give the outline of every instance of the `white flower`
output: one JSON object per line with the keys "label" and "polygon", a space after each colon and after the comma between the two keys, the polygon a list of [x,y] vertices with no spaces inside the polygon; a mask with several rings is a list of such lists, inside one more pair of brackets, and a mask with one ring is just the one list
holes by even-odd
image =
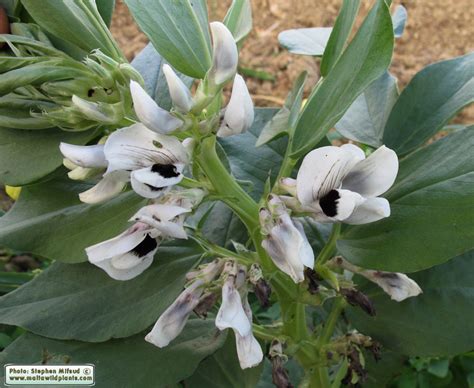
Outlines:
{"label": "white flower", "polygon": [[165,347],[181,333],[188,320],[189,316],[198,304],[204,289],[203,287],[204,283],[202,280],[197,280],[184,290],[173,303],[173,304],[169,306],[156,322],[151,332],[145,336],[145,340],[160,348]]}
{"label": "white flower", "polygon": [[402,301],[408,298],[416,296],[423,292],[422,290],[416,282],[403,273],[397,273],[369,270],[365,270],[358,273],[380,286],[392,299],[398,302]]}
{"label": "white flower", "polygon": [[139,222],[134,225],[121,234],[111,239],[86,248],[86,253],[90,262],[95,265],[103,269],[112,278],[118,280],[129,280],[139,275],[151,265],[159,244],[156,238],[158,233],[147,225]]}
{"label": "white flower", "polygon": [[162,134],[166,134],[177,129],[183,125],[183,121],[174,116],[163,108],[159,107],[155,101],[150,97],[140,84],[132,80],[130,83],[130,88],[134,106],[134,109],[140,122],[153,131]]}
{"label": "white flower", "polygon": [[192,277],[193,281],[164,312],[159,318],[151,331],[145,338],[145,340],[161,348],[166,346],[181,333],[191,313],[199,303],[200,299],[204,292],[206,284],[212,281],[221,271],[223,263],[219,260],[215,260],[194,273]]}
{"label": "white flower", "polygon": [[227,137],[233,135],[242,133],[248,130],[252,124],[254,119],[254,112],[253,103],[244,80],[239,74],[236,74],[234,80],[232,92],[229,103],[225,109],[223,120],[221,125],[217,132],[217,136],[222,137]]}
{"label": "white flower", "polygon": [[220,22],[212,22],[210,25],[213,43],[213,63],[208,73],[208,78],[212,85],[221,85],[233,78],[237,70],[238,58],[238,50],[233,35],[224,24]]}
{"label": "white flower", "polygon": [[355,265],[339,256],[332,259],[329,263],[330,265],[340,267],[346,270],[360,275],[375,283],[385,291],[390,296],[392,300],[399,302],[411,297],[419,295],[422,291],[422,290],[417,283],[406,275],[402,273],[389,272],[366,269]]}
{"label": "white flower", "polygon": [[190,212],[190,210],[182,207],[166,204],[152,204],[142,208],[129,220],[132,221],[144,223],[153,228],[158,230],[162,236],[183,239],[187,239],[187,234],[183,226],[184,219],[179,217],[184,214]]}
{"label": "white flower", "polygon": [[238,276],[235,271],[229,273],[225,282],[222,288],[222,302],[215,321],[216,327],[220,330],[231,328],[234,332],[236,339],[237,352],[241,369],[250,368],[260,363],[263,358],[263,352],[258,342],[253,335],[252,330],[252,315],[250,307],[246,298],[243,306],[241,296],[236,286],[238,282]]}
{"label": "white flower", "polygon": [[174,71],[168,64],[163,64],[163,72],[165,76],[167,82],[170,95],[173,104],[177,109],[183,113],[189,112],[193,104],[193,100],[189,89],[178,76]]}
{"label": "white flower", "polygon": [[97,203],[112,198],[121,192],[129,181],[136,193],[146,198],[157,198],[166,193],[166,189],[180,182],[183,177],[182,172],[188,159],[186,150],[176,137],[161,135],[151,131],[141,124],[135,124],[129,127],[119,129],[110,135],[107,139],[104,146],[92,146],[82,147],[61,143],[60,148],[66,158],[71,160],[77,164],[85,167],[89,165],[91,160],[97,160],[102,167],[108,166],[104,176],[95,186],[79,195],[81,200],[86,203]]}
{"label": "white flower", "polygon": [[267,236],[262,242],[262,246],[270,256],[277,267],[282,271],[289,275],[296,284],[304,280],[304,271],[305,267],[314,268],[314,254],[311,246],[308,241],[301,223],[295,220],[292,220],[286,209],[278,197],[273,196],[269,202],[269,206],[273,213],[266,209],[261,209],[260,214],[260,219],[262,230]]}
{"label": "white flower", "polygon": [[[303,209],[312,212],[315,219],[321,222],[342,222],[350,224],[363,224],[379,220],[390,215],[390,206],[387,200],[378,196],[387,191],[394,183],[398,170],[398,158],[394,151],[382,145],[366,159],[362,150],[351,144],[346,144],[340,147],[328,146],[311,151],[304,159],[298,173],[296,181],[296,195]],[[291,186],[287,178],[286,185]]]}

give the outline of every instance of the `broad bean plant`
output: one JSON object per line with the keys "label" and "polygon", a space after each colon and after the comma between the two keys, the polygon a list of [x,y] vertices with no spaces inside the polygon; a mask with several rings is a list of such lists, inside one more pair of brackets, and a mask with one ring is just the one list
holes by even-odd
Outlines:
{"label": "broad bean plant", "polygon": [[344,0],[334,26],[288,30],[279,33],[280,44],[296,55],[310,55],[320,62],[320,79],[308,95],[304,95],[307,73],[299,75],[282,108],[255,108],[239,66],[239,51],[253,24],[250,0],[234,0],[223,21],[209,21],[205,0],[124,0],[151,43],[129,64],[108,30],[114,2],[109,0],[0,0],[9,25],[0,38],[0,179],[10,190],[21,187],[21,194],[12,209],[0,218],[0,245],[48,259],[52,263],[24,285],[0,298],[0,323],[20,327],[23,333],[0,354],[1,363],[95,363],[97,387],[147,387],[170,386],[203,387],[292,387],[387,386],[409,356],[447,357],[474,349],[473,313],[474,309],[474,145],[472,127],[449,124],[457,112],[473,101],[474,54],[431,64],[416,75],[401,93],[389,70],[395,39],[402,35],[407,15],[403,6],[390,7],[389,1],[375,0],[355,34],[352,27],[359,12],[360,0]]}

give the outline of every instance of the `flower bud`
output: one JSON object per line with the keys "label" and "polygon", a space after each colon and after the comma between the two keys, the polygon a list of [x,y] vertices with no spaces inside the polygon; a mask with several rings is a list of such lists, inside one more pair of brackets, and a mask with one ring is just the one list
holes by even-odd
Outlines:
{"label": "flower bud", "polygon": [[211,22],[210,26],[213,42],[213,64],[208,74],[208,78],[211,84],[216,85],[222,85],[233,77],[237,71],[238,57],[238,51],[236,43],[232,34],[224,24],[220,22]]}
{"label": "flower bud", "polygon": [[183,121],[177,118],[157,105],[155,101],[150,97],[140,84],[132,80],[130,83],[130,88],[135,111],[139,120],[148,128],[158,133],[165,134],[173,131],[183,125]]}
{"label": "flower bud", "polygon": [[319,276],[317,272],[310,268],[306,268],[304,274],[306,279],[308,283],[308,292],[313,295],[317,293],[318,293],[320,283],[323,279]]}
{"label": "flower bud", "polygon": [[123,112],[119,112],[118,113],[116,108],[121,111],[121,103],[115,104],[100,103],[90,102],[73,94],[72,99],[73,106],[89,120],[101,123],[109,124],[113,124],[120,120],[123,115]]}
{"label": "flower bud", "polygon": [[163,72],[165,76],[168,86],[169,91],[173,104],[177,109],[183,113],[189,112],[193,104],[193,100],[189,89],[178,76],[174,71],[168,64],[163,64]]}
{"label": "flower bud", "polygon": [[297,182],[295,179],[289,178],[281,178],[279,182],[278,183],[278,187],[282,190],[293,196],[297,196],[296,189]]}
{"label": "flower bud", "polygon": [[252,124],[254,119],[254,112],[253,103],[244,80],[241,76],[237,74],[234,79],[232,94],[228,104],[225,110],[224,117],[221,125],[217,132],[217,136],[222,137],[226,137],[242,133],[248,130]]}

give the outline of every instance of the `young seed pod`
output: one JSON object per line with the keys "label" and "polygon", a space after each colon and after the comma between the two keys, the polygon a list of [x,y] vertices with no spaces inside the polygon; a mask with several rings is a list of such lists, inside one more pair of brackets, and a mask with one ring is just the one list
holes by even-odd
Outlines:
{"label": "young seed pod", "polygon": [[375,308],[372,302],[366,295],[359,291],[355,289],[347,289],[341,288],[340,292],[344,297],[349,304],[353,306],[358,306],[364,311],[371,316],[375,316],[376,314]]}

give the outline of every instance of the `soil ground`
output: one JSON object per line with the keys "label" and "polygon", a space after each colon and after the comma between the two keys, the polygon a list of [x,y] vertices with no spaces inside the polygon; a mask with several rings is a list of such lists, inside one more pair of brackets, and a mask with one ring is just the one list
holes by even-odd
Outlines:
{"label": "soil ground", "polygon": [[[264,106],[277,105],[286,95],[292,83],[301,71],[307,70],[311,76],[308,88],[317,81],[319,74],[319,62],[310,57],[292,55],[278,45],[277,35],[283,30],[293,28],[324,26],[332,26],[343,0],[252,0],[254,29],[241,50],[240,63],[243,67],[264,71],[274,76],[274,81],[265,81],[254,79],[247,80],[256,105]],[[468,53],[474,50],[474,0],[393,0],[394,5],[403,4],[408,10],[408,21],[403,37],[397,40],[391,71],[399,80],[399,84],[402,89],[416,73],[428,64]],[[147,43],[147,39],[140,31],[134,22],[122,0],[118,0],[112,24],[112,32],[129,59],[133,58]],[[210,20],[222,20],[232,0],[208,0]],[[456,122],[472,122],[474,118],[474,106],[463,111]],[[367,0],[362,0],[357,27],[373,2]]]}

